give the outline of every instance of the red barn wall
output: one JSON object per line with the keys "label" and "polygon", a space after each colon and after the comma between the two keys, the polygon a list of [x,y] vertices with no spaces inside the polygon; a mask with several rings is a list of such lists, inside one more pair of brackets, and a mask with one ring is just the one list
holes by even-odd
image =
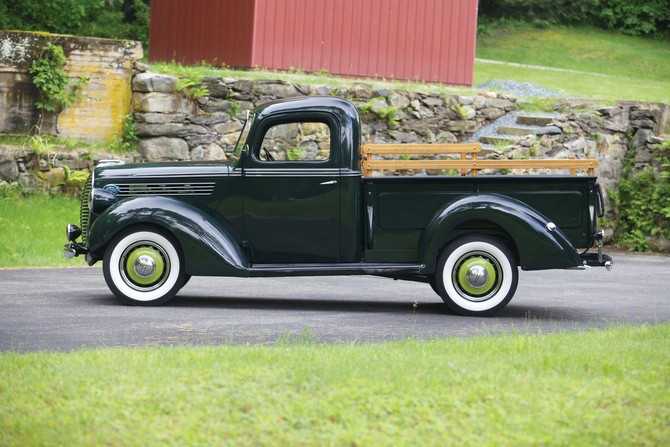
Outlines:
{"label": "red barn wall", "polygon": [[352,76],[409,79],[465,85],[472,85],[474,65],[477,10],[477,0],[256,0],[253,65],[277,69],[299,68],[308,71],[326,70],[331,73]]}
{"label": "red barn wall", "polygon": [[192,64],[207,61],[212,63],[216,57],[216,65],[225,64],[236,67],[251,67],[253,35],[254,1],[220,0],[153,0],[151,4],[151,12],[148,60],[152,62],[173,60],[185,64]]}
{"label": "red barn wall", "polygon": [[190,63],[213,59],[237,67],[258,67],[287,70],[291,68],[313,71],[326,70],[330,73],[358,77],[371,77],[418,80],[470,86],[473,78],[477,13],[477,0],[249,0],[245,1],[223,0],[157,0],[152,2],[149,61],[168,60]]}

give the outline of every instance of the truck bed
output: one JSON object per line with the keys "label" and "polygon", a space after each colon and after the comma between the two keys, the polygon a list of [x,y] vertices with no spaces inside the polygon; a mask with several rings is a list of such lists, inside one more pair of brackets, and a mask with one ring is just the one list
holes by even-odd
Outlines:
{"label": "truck bed", "polygon": [[[425,176],[403,177],[370,177],[364,179],[365,214],[367,219],[365,262],[417,262],[422,233],[435,215],[455,201],[467,195],[480,194],[494,194],[507,196],[521,201],[545,216],[563,232],[577,249],[587,247],[595,230],[594,214],[596,189],[596,176],[536,175],[491,175],[487,176]],[[454,239],[473,230],[505,238],[494,221],[469,221],[464,223],[452,233]]]}

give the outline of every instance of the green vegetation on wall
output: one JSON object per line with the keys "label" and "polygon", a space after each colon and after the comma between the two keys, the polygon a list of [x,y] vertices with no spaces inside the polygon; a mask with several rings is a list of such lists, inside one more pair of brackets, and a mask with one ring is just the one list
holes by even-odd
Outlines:
{"label": "green vegetation on wall", "polygon": [[661,169],[658,174],[651,167],[646,170],[635,175],[633,169],[635,162],[635,150],[631,149],[627,152],[624,162],[623,176],[618,180],[619,192],[610,191],[610,195],[620,210],[617,242],[640,251],[650,251],[646,236],[654,236],[659,234],[670,240],[670,161],[668,157],[670,150],[670,145],[667,144],[663,146],[659,145],[662,154],[660,158]]}
{"label": "green vegetation on wall", "polygon": [[64,54],[63,47],[47,42],[40,55],[34,62],[29,71],[33,76],[33,82],[38,89],[40,95],[41,101],[36,103],[36,107],[51,112],[55,112],[58,108],[62,108],[71,106],[73,102],[85,96],[76,89],[83,87],[88,83],[88,79],[77,78],[73,79],[61,69],[65,66],[68,59]]}
{"label": "green vegetation on wall", "polygon": [[137,40],[141,42],[146,50],[148,44],[149,22],[150,15],[148,1],[138,0],[0,0],[0,29],[9,30],[36,31],[92,37]]}

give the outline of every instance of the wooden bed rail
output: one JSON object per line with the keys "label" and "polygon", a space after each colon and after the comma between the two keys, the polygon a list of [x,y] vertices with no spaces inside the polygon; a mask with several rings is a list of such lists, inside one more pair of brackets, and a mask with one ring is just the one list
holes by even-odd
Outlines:
{"label": "wooden bed rail", "polygon": [[[461,175],[465,175],[468,169],[472,176],[477,176],[479,170],[484,169],[570,169],[571,176],[576,176],[576,169],[586,169],[589,176],[593,176],[598,163],[594,158],[578,160],[574,158],[562,160],[477,160],[477,155],[481,150],[481,145],[477,142],[458,144],[409,144],[405,145],[375,144],[368,142],[362,147],[361,152],[363,156],[362,165],[363,177],[372,177],[372,170],[427,169],[459,169]],[[385,155],[387,154],[461,154],[460,160],[372,160],[373,155]],[[470,158],[466,158],[469,153]]]}

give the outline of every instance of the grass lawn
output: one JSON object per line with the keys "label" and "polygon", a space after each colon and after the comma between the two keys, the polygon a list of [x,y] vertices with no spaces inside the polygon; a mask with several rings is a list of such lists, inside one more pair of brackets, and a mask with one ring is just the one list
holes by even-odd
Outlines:
{"label": "grass lawn", "polygon": [[666,81],[670,70],[670,42],[624,35],[596,29],[566,28],[532,29],[534,28],[511,31],[501,30],[488,36],[478,36],[477,43],[476,56],[480,58],[583,71],[635,78],[651,79]]}
{"label": "grass lawn", "polygon": [[359,345],[246,347],[242,346],[91,350],[82,350],[72,353],[4,353],[0,358],[0,445],[289,445],[474,445],[664,445],[670,437],[670,325],[650,327],[616,328],[584,333],[501,336]]}
{"label": "grass lawn", "polygon": [[627,36],[595,29],[567,29],[563,28],[500,30],[488,36],[478,36],[476,54],[477,58],[606,74],[615,77],[606,77],[490,64],[476,62],[474,86],[493,78],[532,82],[541,86],[568,94],[605,99],[631,99],[670,103],[670,43],[637,37]]}
{"label": "grass lawn", "polygon": [[0,196],[0,268],[35,267],[81,266],[86,264],[82,257],[71,259],[64,258],[61,249],[66,242],[65,229],[68,223],[79,224],[79,200],[60,196],[52,196],[37,194],[20,198],[14,195],[8,196]]}

